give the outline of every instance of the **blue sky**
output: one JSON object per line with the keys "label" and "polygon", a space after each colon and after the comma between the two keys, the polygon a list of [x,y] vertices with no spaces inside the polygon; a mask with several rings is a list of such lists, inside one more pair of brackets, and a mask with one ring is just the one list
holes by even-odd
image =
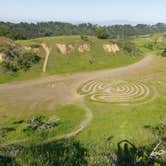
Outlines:
{"label": "blue sky", "polygon": [[104,23],[108,23],[114,20],[127,20],[136,22],[140,22],[144,23],[145,22],[149,23],[162,22],[166,22],[166,0],[0,0],[0,20],[7,21],[56,21],[77,22],[81,22]]}

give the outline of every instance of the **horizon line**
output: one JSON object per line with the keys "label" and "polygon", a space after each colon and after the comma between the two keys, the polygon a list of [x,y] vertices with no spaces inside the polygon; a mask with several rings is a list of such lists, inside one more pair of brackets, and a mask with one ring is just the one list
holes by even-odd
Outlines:
{"label": "horizon line", "polygon": [[25,20],[24,19],[22,20],[18,19],[20,20],[12,19],[1,19],[0,17],[0,22],[4,22],[6,23],[8,22],[17,24],[22,23],[36,23],[34,24],[45,22],[54,22],[65,23],[69,23],[75,25],[83,24],[86,23],[86,24],[89,23],[93,25],[101,25],[105,26],[118,25],[132,25],[132,26],[140,24],[153,25],[160,23],[166,24],[166,22],[162,21],[134,21],[122,19],[112,20],[97,21],[87,20],[88,21],[81,20],[83,21],[79,20],[67,20],[69,21],[65,20],[37,20],[33,19]]}

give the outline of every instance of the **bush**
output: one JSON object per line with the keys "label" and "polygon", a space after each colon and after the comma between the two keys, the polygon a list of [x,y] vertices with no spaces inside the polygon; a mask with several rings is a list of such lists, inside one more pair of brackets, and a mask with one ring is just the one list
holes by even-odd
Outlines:
{"label": "bush", "polygon": [[107,39],[110,35],[108,29],[105,27],[100,27],[99,29],[98,27],[96,34],[99,39]]}
{"label": "bush", "polygon": [[155,43],[150,42],[150,43],[145,44],[144,47],[150,50],[153,50],[155,46]]}
{"label": "bush", "polygon": [[134,43],[130,41],[124,40],[125,41],[120,41],[118,42],[118,46],[128,54],[132,56],[132,55],[135,56],[140,54],[140,50],[139,49]]}
{"label": "bush", "polygon": [[31,68],[32,64],[35,64],[39,62],[41,58],[34,52],[33,51],[29,51],[25,50],[22,46],[16,43],[12,40],[8,39],[9,38],[0,37],[0,53],[1,51],[4,55],[4,60],[2,64],[2,65],[5,69],[5,70],[13,72],[18,72],[16,71],[22,70],[26,71]]}
{"label": "bush", "polygon": [[166,57],[166,47],[162,53],[162,56],[165,57]]}
{"label": "bush", "polygon": [[27,71],[31,68],[32,64],[35,64],[39,62],[41,58],[35,53],[31,52],[19,52],[21,53],[15,52],[17,53],[13,52],[11,54],[11,50],[6,56],[5,61],[3,63],[3,67],[9,71],[16,72],[20,70]]}
{"label": "bush", "polygon": [[89,41],[88,36],[84,35],[82,35],[80,36],[81,40],[85,41]]}

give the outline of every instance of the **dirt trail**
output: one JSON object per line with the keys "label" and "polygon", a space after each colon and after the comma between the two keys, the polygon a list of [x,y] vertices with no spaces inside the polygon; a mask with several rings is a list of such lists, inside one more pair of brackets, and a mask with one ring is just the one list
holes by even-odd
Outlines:
{"label": "dirt trail", "polygon": [[93,115],[91,111],[86,105],[82,104],[81,104],[85,112],[85,118],[81,123],[76,129],[69,133],[58,136],[53,137],[43,142],[47,143],[55,140],[65,139],[73,137],[77,135],[87,127],[93,118]]}
{"label": "dirt trail", "polygon": [[[48,109],[56,109],[59,105],[63,105],[75,103],[78,101],[80,101],[79,103],[85,110],[85,118],[77,128],[73,131],[67,134],[62,135],[57,137],[54,137],[45,141],[58,140],[56,139],[68,138],[74,136],[78,134],[89,124],[93,117],[91,110],[84,105],[82,100],[80,100],[82,96],[78,95],[77,91],[80,85],[90,80],[97,79],[102,79],[106,78],[113,79],[126,79],[141,75],[139,74],[144,71],[148,68],[152,66],[155,61],[155,56],[151,55],[146,57],[140,61],[134,64],[130,65],[126,67],[122,67],[114,69],[104,70],[100,71],[90,72],[72,74],[67,74],[63,76],[52,76],[36,80],[26,81],[9,84],[0,85],[0,101],[10,105],[14,105],[19,103],[22,107],[22,111],[18,110],[18,114],[24,114],[23,110],[27,110],[29,108],[34,106],[33,110],[35,110],[35,105],[42,107],[42,104],[45,104],[46,100],[49,100]],[[47,56],[49,56],[49,50],[47,46],[43,45],[46,50]],[[23,107],[26,102],[25,108]],[[22,142],[21,140],[17,143]],[[46,61],[47,62],[48,58]]]}
{"label": "dirt trail", "polygon": [[50,50],[46,44],[44,43],[41,44],[41,45],[45,51],[45,53],[46,53],[44,62],[42,71],[45,72],[46,72],[46,70],[48,59],[50,54]]}
{"label": "dirt trail", "polygon": [[155,56],[150,56],[146,57],[140,61],[134,64],[128,66],[115,69],[90,72],[71,74],[67,74],[63,76],[52,76],[36,80],[26,81],[0,85],[0,101],[9,104],[25,103],[29,105],[29,107],[34,106],[38,103],[41,105],[45,103],[47,99],[48,101],[49,99],[49,104],[48,108],[52,109],[56,109],[58,105],[64,105],[72,103],[76,101],[80,96],[77,92],[78,87],[82,84],[90,80],[97,79],[102,79],[106,78],[113,79],[130,79],[140,75],[140,73],[146,69],[150,66],[152,66],[153,62],[155,62]]}
{"label": "dirt trail", "polygon": [[[87,108],[85,104],[81,103],[81,105],[83,108],[85,112],[85,118],[80,124],[77,128],[69,133],[58,136],[57,136],[44,140],[43,143],[48,143],[56,140],[67,139],[73,137],[77,135],[87,127],[93,118],[93,115],[90,109],[88,107]],[[30,140],[28,139],[24,139],[20,140],[17,140],[3,144],[0,145],[2,147],[9,146],[7,145],[17,144],[24,143]]]}

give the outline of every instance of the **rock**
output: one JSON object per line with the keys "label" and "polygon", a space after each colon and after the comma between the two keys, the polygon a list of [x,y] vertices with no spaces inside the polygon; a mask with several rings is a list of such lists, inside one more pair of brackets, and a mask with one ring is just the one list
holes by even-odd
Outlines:
{"label": "rock", "polygon": [[120,49],[117,44],[104,44],[103,47],[104,50],[108,52],[113,52],[114,53],[120,51]]}
{"label": "rock", "polygon": [[24,49],[27,51],[29,51],[33,48],[26,46],[24,46]]}
{"label": "rock", "polygon": [[56,46],[58,49],[62,54],[66,54],[67,52],[67,48],[65,44],[56,44]]}
{"label": "rock", "polygon": [[78,47],[78,51],[84,53],[82,52],[89,51],[90,51],[90,46],[87,44],[82,44],[84,45],[79,45]]}
{"label": "rock", "polygon": [[1,64],[4,60],[5,54],[4,53],[0,53],[0,62]]}
{"label": "rock", "polygon": [[65,44],[56,44],[56,46],[60,52],[60,53],[65,54],[69,53],[73,51],[77,51],[82,53],[88,51],[90,51],[90,45],[86,44],[79,44],[81,45],[75,44],[67,44],[69,45]]}

